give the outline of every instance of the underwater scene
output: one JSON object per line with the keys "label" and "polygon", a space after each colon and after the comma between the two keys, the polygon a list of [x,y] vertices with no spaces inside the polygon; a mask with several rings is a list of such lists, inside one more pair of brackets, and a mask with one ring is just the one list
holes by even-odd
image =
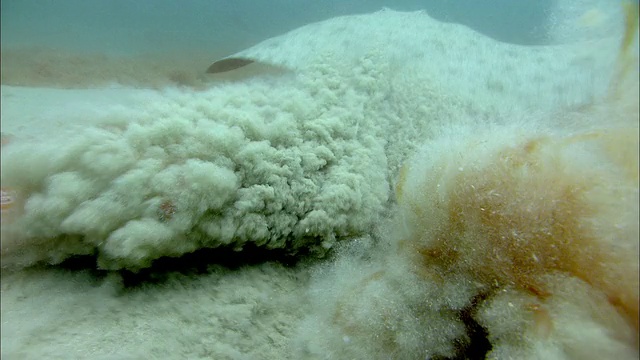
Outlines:
{"label": "underwater scene", "polygon": [[446,1],[430,0],[155,0],[7,0],[1,2],[1,231],[0,356],[3,360],[58,359],[385,360],[506,359],[638,359],[640,355],[639,36],[637,0]]}

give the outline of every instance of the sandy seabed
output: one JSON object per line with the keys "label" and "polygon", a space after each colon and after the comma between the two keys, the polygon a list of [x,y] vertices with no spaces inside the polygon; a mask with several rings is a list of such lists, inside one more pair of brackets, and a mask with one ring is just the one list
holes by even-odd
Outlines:
{"label": "sandy seabed", "polygon": [[[485,355],[493,343],[494,357],[573,359],[587,354],[580,344],[590,342],[621,358],[638,356],[631,344],[638,330],[624,320],[634,315],[628,296],[637,298],[637,278],[631,275],[621,290],[598,265],[591,274],[579,260],[568,266],[551,261],[540,271],[538,255],[565,256],[554,252],[558,243],[541,233],[535,221],[551,220],[573,242],[585,226],[553,217],[558,212],[579,218],[581,201],[610,210],[612,204],[599,196],[602,186],[562,176],[567,168],[599,175],[600,155],[615,164],[611,168],[623,174],[633,157],[623,145],[637,146],[637,139],[617,132],[637,129],[637,122],[628,127],[625,107],[587,106],[562,117],[563,125],[530,124],[525,115],[513,124],[491,123],[486,118],[505,116],[497,107],[508,99],[537,103],[512,80],[501,80],[477,71],[461,70],[475,88],[447,83],[441,86],[415,85],[410,76],[395,68],[379,68],[367,58],[353,72],[363,75],[348,86],[367,88],[391,73],[390,92],[370,107],[360,105],[358,95],[335,79],[331,66],[300,70],[317,99],[343,100],[361,113],[389,115],[387,131],[395,128],[390,113],[406,123],[441,114],[440,126],[455,116],[481,119],[439,130],[414,132],[433,141],[420,145],[421,137],[398,153],[389,152],[388,197],[399,203],[398,218],[385,213],[375,234],[360,234],[327,262],[313,258],[296,261],[261,255],[257,259],[231,252],[207,261],[186,255],[183,262],[166,262],[135,274],[124,267],[118,271],[96,270],[95,258],[72,257],[74,248],[62,254],[70,257],[57,266],[38,265],[24,269],[2,268],[2,358],[10,359],[370,359],[372,353],[381,358],[454,358],[462,353]],[[204,69],[200,55],[181,62],[151,58],[116,60],[101,56],[55,55],[49,50],[2,51],[2,141],[32,144],[35,149],[52,137],[73,139],[111,114],[153,103],[163,112],[161,96],[154,89],[170,87],[168,101],[197,103],[200,90],[206,92],[212,81],[193,68]],[[619,219],[615,235],[603,235],[609,228],[595,226],[596,240],[575,256],[584,260],[617,235],[627,240],[637,236],[637,223],[623,223],[639,211],[630,205]],[[388,134],[388,146],[420,126],[413,123],[397,133],[364,127],[374,120],[347,116],[338,105],[325,125],[335,130],[342,119],[356,119],[365,129],[354,132],[365,145],[381,133]],[[535,67],[514,67],[530,50],[514,51],[512,59],[493,59],[488,46],[481,60],[501,65],[544,90],[547,73]],[[539,241],[530,247],[512,248],[485,241],[489,233]],[[637,160],[629,173],[631,188],[622,180],[620,204],[631,204],[637,197]],[[511,192],[513,203],[496,201],[491,186]],[[603,259],[625,270],[638,265],[624,258]],[[483,217],[486,203],[503,212],[498,220]],[[530,183],[520,164],[542,167]],[[585,113],[589,115],[585,134],[571,125]],[[254,102],[268,108],[273,98],[256,92]],[[573,75],[564,73],[555,90],[561,93]],[[464,93],[460,100],[433,94],[439,91]],[[584,186],[596,189],[583,197],[570,197]],[[521,238],[506,225],[518,224],[527,232]],[[556,70],[572,61],[565,60],[544,65]],[[561,188],[558,192],[544,190],[548,179]],[[486,192],[469,192],[470,185],[484,184]],[[452,245],[443,234],[456,234],[461,241]],[[600,126],[608,114],[620,124]],[[468,228],[455,216],[470,213]],[[307,60],[325,56],[309,50]],[[254,128],[258,138],[271,128]],[[600,60],[583,57],[579,66]],[[637,115],[637,103],[631,102],[629,113]],[[490,41],[469,35],[470,43]],[[399,168],[407,157],[415,166]],[[540,103],[554,96],[545,90]],[[539,56],[538,65],[554,57]],[[165,124],[181,121],[168,115]],[[465,59],[449,54],[455,61],[466,64]],[[252,102],[242,98],[236,102],[248,106]],[[458,262],[458,250],[468,261]],[[434,83],[440,74],[425,77]],[[604,211],[601,219],[610,219],[611,213]],[[328,26],[329,31],[341,31],[339,26]],[[566,207],[548,207],[556,201]],[[476,89],[486,98],[473,97]],[[49,225],[41,215],[39,225]],[[635,244],[625,250],[638,252]],[[428,22],[436,29],[445,25]],[[491,100],[492,91],[502,95]]]}

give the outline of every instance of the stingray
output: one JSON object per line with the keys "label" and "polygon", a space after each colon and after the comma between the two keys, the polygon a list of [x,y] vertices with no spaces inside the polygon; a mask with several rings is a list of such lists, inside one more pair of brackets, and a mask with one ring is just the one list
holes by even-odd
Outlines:
{"label": "stingray", "polygon": [[524,46],[500,42],[480,34],[462,25],[437,21],[424,11],[402,12],[384,9],[371,14],[344,16],[310,24],[262,42],[252,47],[213,62],[206,71],[211,74],[229,73],[258,64],[299,72],[324,64],[345,69],[355,68],[364,57],[373,56],[381,69],[432,82],[437,87],[455,94],[484,101],[491,97],[505,97],[499,102],[520,104],[525,107],[547,107],[558,102],[566,104],[580,104],[596,96],[599,89],[603,89],[609,81],[618,44],[618,33],[609,39],[556,46]]}
{"label": "stingray", "polygon": [[[20,196],[28,205],[3,232],[14,236],[12,244],[3,239],[3,260],[13,256],[18,264],[33,251],[33,259],[58,261],[74,254],[98,253],[98,266],[107,269],[141,269],[162,256],[179,256],[197,249],[227,246],[239,252],[246,243],[266,249],[285,249],[289,255],[308,251],[323,254],[338,241],[366,235],[389,204],[391,185],[407,155],[419,144],[434,139],[442,127],[499,122],[530,114],[530,110],[557,111],[568,105],[582,105],[606,89],[606,69],[613,68],[616,52],[608,52],[603,41],[596,53],[586,44],[528,47],[498,42],[463,26],[434,20],[425,12],[398,12],[387,9],[370,14],[338,17],[298,28],[213,63],[209,69],[213,77],[249,72],[264,78],[217,83],[201,92],[170,90],[107,117],[105,124],[88,127],[60,140],[55,137],[37,144],[14,142],[3,150],[3,186],[25,187]],[[60,243],[52,249],[41,246],[41,241]],[[67,234],[88,234],[80,240]],[[44,162],[55,151],[57,160]],[[274,69],[285,70],[286,74],[267,72]]]}

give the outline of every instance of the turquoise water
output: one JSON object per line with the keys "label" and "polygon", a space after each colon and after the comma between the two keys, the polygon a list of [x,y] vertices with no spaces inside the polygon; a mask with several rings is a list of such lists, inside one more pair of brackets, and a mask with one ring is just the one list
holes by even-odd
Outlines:
{"label": "turquoise water", "polygon": [[159,0],[132,1],[126,0],[58,0],[54,1],[28,0],[4,0],[1,4],[2,49],[25,46],[108,53],[187,51],[214,49],[223,53],[232,53],[305,24],[341,15],[372,12],[384,7],[405,11],[424,9],[432,16],[440,20],[462,23],[499,40],[529,44],[544,41],[545,12],[552,0],[517,2],[509,0],[476,1],[472,0],[443,1],[389,0],[353,0],[349,1],[279,0],[266,1],[244,0],[232,1],[212,0]]}

